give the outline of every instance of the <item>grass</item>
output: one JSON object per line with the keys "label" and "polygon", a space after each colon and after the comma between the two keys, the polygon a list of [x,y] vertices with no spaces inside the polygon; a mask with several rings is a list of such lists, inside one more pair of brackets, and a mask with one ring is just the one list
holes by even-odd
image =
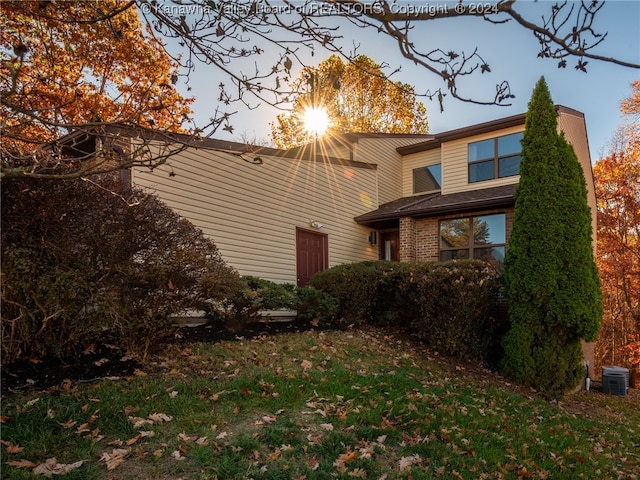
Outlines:
{"label": "grass", "polygon": [[2,403],[2,479],[33,479],[32,470],[49,459],[49,468],[68,469],[65,479],[354,479],[451,479],[588,478],[635,479],[640,477],[640,408],[632,397],[607,396],[594,391],[572,395],[558,403],[546,401],[482,369],[441,360],[410,343],[371,329],[342,332],[310,332],[230,342],[174,347],[133,377],[81,385],[66,385],[54,391],[6,396]]}

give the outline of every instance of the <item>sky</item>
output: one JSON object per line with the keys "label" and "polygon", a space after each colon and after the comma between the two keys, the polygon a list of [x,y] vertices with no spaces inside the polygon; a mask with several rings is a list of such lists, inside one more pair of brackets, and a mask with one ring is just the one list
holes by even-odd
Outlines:
{"label": "sky", "polygon": [[[438,133],[525,112],[534,85],[541,76],[545,77],[555,103],[583,112],[586,120],[592,163],[608,153],[608,146],[617,128],[624,120],[620,112],[620,102],[631,94],[631,81],[640,78],[640,70],[598,61],[590,60],[585,73],[574,69],[575,62],[569,61],[566,69],[558,69],[556,60],[538,59],[538,43],[533,34],[512,22],[501,26],[467,19],[455,18],[438,20],[417,25],[414,42],[433,48],[474,50],[475,46],[491,68],[491,73],[473,76],[474,80],[462,85],[470,96],[491,96],[496,84],[508,79],[514,98],[511,106],[481,106],[446,98],[443,113],[436,101],[423,100],[426,106],[430,133]],[[640,0],[609,1],[597,15],[594,27],[597,32],[608,33],[606,40],[593,52],[640,63]],[[391,78],[413,85],[418,93],[441,86],[439,80],[423,68],[404,60],[391,39],[374,31],[361,30],[348,24],[341,24],[338,33],[344,37],[343,42],[347,49],[359,44],[358,53],[367,55],[377,62],[389,64],[389,70],[402,69]],[[280,111],[264,104],[251,111],[238,103],[231,108],[239,112],[232,117],[233,133],[216,131],[214,138],[238,141],[253,140],[263,143],[270,140],[270,124]],[[211,67],[198,66],[190,83],[191,91],[179,85],[185,96],[195,96],[194,114],[198,124],[205,124],[215,109],[218,82],[227,80],[220,72]],[[518,7],[532,13],[534,20],[549,12],[553,1],[520,1]],[[316,64],[327,58],[331,53],[318,51],[311,64]],[[456,3],[411,1],[412,4],[448,5],[450,9]]]}

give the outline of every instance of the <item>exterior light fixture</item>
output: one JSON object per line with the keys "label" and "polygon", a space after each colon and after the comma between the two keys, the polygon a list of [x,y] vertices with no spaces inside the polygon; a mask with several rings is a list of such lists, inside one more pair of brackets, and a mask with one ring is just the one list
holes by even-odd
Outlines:
{"label": "exterior light fixture", "polygon": [[323,228],[323,224],[316,220],[312,221],[311,221],[309,225],[313,228],[315,229],[319,229]]}
{"label": "exterior light fixture", "polygon": [[371,231],[368,238],[370,244],[372,245],[376,245],[377,243],[377,231]]}

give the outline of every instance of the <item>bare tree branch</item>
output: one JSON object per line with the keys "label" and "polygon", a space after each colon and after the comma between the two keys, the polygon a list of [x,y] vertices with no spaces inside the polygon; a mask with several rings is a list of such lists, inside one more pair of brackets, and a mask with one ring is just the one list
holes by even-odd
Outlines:
{"label": "bare tree branch", "polygon": [[[495,24],[513,22],[530,32],[540,47],[539,57],[555,60],[562,69],[572,62],[575,69],[586,72],[589,61],[599,61],[631,68],[640,68],[635,59],[603,55],[594,49],[606,44],[607,33],[597,31],[597,19],[603,14],[604,2],[594,1],[543,3],[533,19],[531,11],[512,0],[434,5],[386,0],[105,0],[99,3],[70,2],[68,10],[53,2],[22,2],[9,0],[0,3],[0,9],[13,15],[3,15],[0,21],[0,126],[3,138],[1,179],[29,176],[35,178],[77,178],[93,173],[142,166],[150,169],[163,164],[182,147],[157,149],[158,135],[150,144],[150,130],[166,131],[168,143],[176,140],[168,134],[179,131],[195,138],[211,135],[219,129],[233,132],[231,105],[238,102],[252,109],[264,104],[286,110],[305,86],[291,82],[299,70],[308,66],[318,50],[331,52],[350,62],[357,58],[359,46],[348,42],[339,32],[345,24],[368,31],[376,31],[394,42],[400,54],[432,75],[431,88],[416,95],[437,101],[442,111],[448,99],[484,105],[509,105],[514,96],[507,79],[497,81],[494,88],[480,95],[466,91],[467,79],[491,75],[490,58],[473,44],[466,50],[455,50],[445,45],[424,44],[415,39],[416,27],[460,17]],[[141,88],[134,97],[126,90],[138,88],[139,78],[115,89],[110,73],[124,57],[106,55],[110,45],[114,50],[130,48],[132,23],[137,24],[137,40],[164,49],[176,70],[153,73],[168,78]],[[63,29],[93,28],[106,37],[86,40],[100,45],[108,59],[92,70],[82,63],[62,81],[49,76],[59,59],[55,50],[65,44],[67,36],[49,37]],[[215,71],[220,79],[210,86],[219,93],[208,125],[197,127],[181,103],[180,108],[165,99],[181,78],[188,85],[196,69],[200,73]],[[59,154],[70,135],[93,135],[106,140],[86,158]],[[120,113],[105,112],[99,101],[97,110],[83,111],[77,107],[88,92],[108,98],[110,104],[123,108]],[[47,104],[30,93],[34,84],[46,94],[49,83],[62,94]],[[121,131],[114,135],[114,127],[125,127],[138,143],[125,141]],[[32,62],[33,48],[40,47],[39,54],[47,56],[47,63]],[[114,154],[112,147],[126,142],[126,155]],[[166,125],[157,125],[157,118],[162,118]],[[42,46],[33,43],[41,35]]]}

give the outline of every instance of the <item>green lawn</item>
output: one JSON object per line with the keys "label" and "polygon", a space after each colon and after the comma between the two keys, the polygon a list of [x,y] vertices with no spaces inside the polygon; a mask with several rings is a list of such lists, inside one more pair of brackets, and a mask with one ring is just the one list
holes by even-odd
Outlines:
{"label": "green lawn", "polygon": [[65,479],[356,479],[516,479],[520,478],[559,479],[640,479],[640,396],[613,397],[594,391],[572,395],[554,404],[477,367],[443,360],[409,343],[376,330],[338,332],[308,332],[221,343],[174,346],[132,378],[104,380],[93,384],[67,385],[54,391],[5,396],[2,403],[2,479],[33,478],[33,468],[67,470]]}

